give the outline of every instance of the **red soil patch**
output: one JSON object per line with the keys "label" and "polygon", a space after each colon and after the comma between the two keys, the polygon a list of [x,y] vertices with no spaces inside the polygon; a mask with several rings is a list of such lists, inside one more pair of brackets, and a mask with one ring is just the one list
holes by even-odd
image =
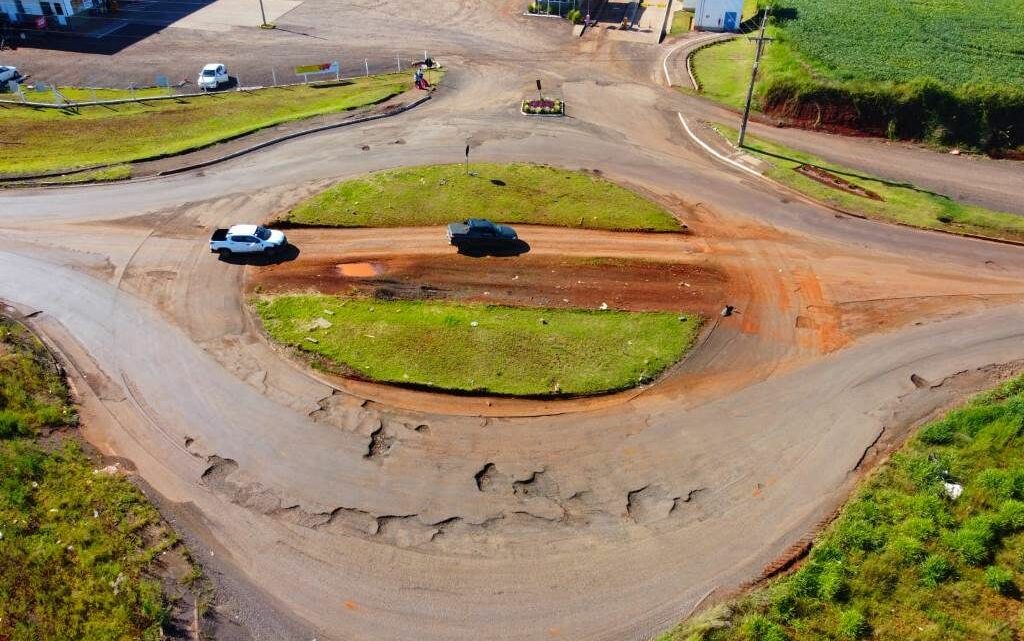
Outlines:
{"label": "red soil patch", "polygon": [[597,308],[604,304],[612,308],[634,311],[654,310],[717,313],[725,300],[727,279],[722,271],[707,264],[676,263],[619,258],[589,258],[536,255],[474,258],[457,254],[388,256],[353,263],[336,256],[323,255],[309,256],[305,252],[297,260],[250,271],[249,289],[272,293],[291,291],[315,291],[328,294],[364,294],[386,299],[443,299],[536,307]]}

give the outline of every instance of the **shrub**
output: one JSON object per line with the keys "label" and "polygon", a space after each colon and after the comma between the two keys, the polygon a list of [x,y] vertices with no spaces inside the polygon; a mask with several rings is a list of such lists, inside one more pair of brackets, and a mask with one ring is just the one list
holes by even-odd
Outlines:
{"label": "shrub", "polygon": [[581,10],[576,7],[568,12],[566,18],[573,24],[581,24],[583,16]]}
{"label": "shrub", "polygon": [[788,637],[784,630],[781,626],[762,615],[752,615],[745,619],[741,627],[741,636],[748,641],[787,641]]}
{"label": "shrub", "polygon": [[984,573],[985,582],[990,588],[1003,595],[1010,595],[1014,593],[1016,589],[1013,578],[1013,573],[1004,568],[997,566],[989,566]]}
{"label": "shrub", "polygon": [[845,597],[847,590],[845,571],[841,562],[833,561],[824,564],[818,578],[818,597],[826,601],[836,601]]}
{"label": "shrub", "polygon": [[951,563],[945,558],[939,555],[933,554],[927,557],[922,563],[920,568],[921,574],[921,583],[926,586],[930,587],[934,587],[945,581],[953,576],[954,569]]}
{"label": "shrub", "polygon": [[973,482],[986,491],[986,493],[996,498],[1005,499],[1011,498],[1014,494],[1014,479],[1008,471],[992,468],[988,468],[978,473]]}
{"label": "shrub", "polygon": [[982,516],[968,518],[961,527],[945,537],[945,543],[951,550],[957,553],[964,562],[973,565],[981,565],[990,560],[996,540],[996,532],[990,519]]}
{"label": "shrub", "polygon": [[925,557],[926,553],[923,544],[916,539],[909,536],[902,535],[891,538],[886,546],[886,550],[891,558],[900,564],[910,564],[919,562]]}
{"label": "shrub", "polygon": [[1007,533],[1012,533],[1024,529],[1024,502],[1012,499],[1001,502],[996,518],[997,524],[1000,530]]}
{"label": "shrub", "polygon": [[866,618],[861,612],[855,609],[844,610],[840,615],[838,626],[838,635],[843,638],[852,639],[861,639],[867,636],[870,632],[870,627]]}

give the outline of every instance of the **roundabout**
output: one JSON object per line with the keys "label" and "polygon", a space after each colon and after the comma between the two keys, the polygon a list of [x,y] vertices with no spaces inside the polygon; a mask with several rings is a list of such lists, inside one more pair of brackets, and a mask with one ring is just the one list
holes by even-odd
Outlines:
{"label": "roundabout", "polygon": [[[226,594],[246,634],[259,639],[440,639],[646,639],[758,577],[832,514],[856,481],[922,420],[1006,375],[1024,359],[1024,269],[1019,248],[843,217],[724,167],[688,139],[675,114],[709,108],[638,78],[635,67],[658,73],[662,60],[627,43],[605,43],[592,68],[552,61],[572,117],[510,120],[508,110],[534,72],[528,62],[450,62],[446,84],[429,103],[400,116],[295,140],[200,171],[115,185],[0,193],[0,225],[8,242],[0,250],[0,297],[16,306],[61,353],[81,400],[88,438],[104,451],[129,459]],[[477,399],[318,376],[273,348],[247,313],[249,295],[306,288],[321,294],[423,291],[421,285],[438,288],[440,300],[473,305],[492,295],[498,304],[596,309],[603,301],[615,309],[701,314],[706,332],[683,361],[651,386],[592,399]],[[538,162],[569,170],[600,169],[604,178],[649,197],[688,226],[688,234],[642,234],[563,227],[519,226],[531,249],[521,256],[477,259],[453,254],[439,227],[289,229],[296,259],[268,266],[221,263],[204,246],[210,231],[240,217],[267,222],[335,183],[379,170],[458,162],[466,140],[480,163]],[[853,141],[849,150],[875,150],[869,142]],[[501,46],[526,54],[507,38]]]}

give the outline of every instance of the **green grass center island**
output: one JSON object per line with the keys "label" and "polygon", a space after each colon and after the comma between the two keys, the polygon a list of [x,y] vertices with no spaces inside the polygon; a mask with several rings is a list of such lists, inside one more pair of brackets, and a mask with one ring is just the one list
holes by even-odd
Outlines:
{"label": "green grass center island", "polygon": [[[463,393],[528,396],[586,395],[614,391],[650,382],[676,362],[693,346],[703,321],[697,314],[593,309],[554,309],[452,302],[441,300],[386,300],[369,297],[328,295],[296,291],[269,295],[256,294],[252,304],[270,338],[296,349],[315,367],[333,373],[382,382]],[[468,176],[463,165],[422,166],[384,171],[341,182],[297,205],[285,219],[291,224],[350,227],[438,226],[439,238],[443,238],[443,225],[457,219],[483,216],[502,223],[521,223],[606,230],[681,231],[680,223],[664,208],[595,174],[530,164],[476,164]],[[486,258],[471,269],[486,269]]]}
{"label": "green grass center island", "polygon": [[[959,145],[990,151],[1017,149],[1024,146],[1024,52],[1019,44],[1024,40],[1024,0],[976,3],[959,0],[920,0],[913,2],[888,0],[781,0],[773,3],[768,35],[774,39],[766,46],[755,94],[756,107],[771,116],[802,126],[861,131],[875,135]],[[738,108],[749,76],[755,45],[743,37],[702,49],[693,56],[693,69],[705,95]]]}

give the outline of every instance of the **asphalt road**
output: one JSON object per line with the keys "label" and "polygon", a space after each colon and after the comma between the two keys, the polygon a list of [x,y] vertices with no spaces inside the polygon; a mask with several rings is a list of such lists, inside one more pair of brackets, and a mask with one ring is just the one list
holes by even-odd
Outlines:
{"label": "asphalt road", "polygon": [[[142,477],[186,518],[178,520],[237,585],[239,623],[256,639],[643,639],[665,629],[699,605],[750,580],[805,536],[842,501],[859,474],[918,421],[1009,372],[1024,356],[1024,249],[851,219],[805,203],[709,160],[680,130],[677,111],[700,117],[706,107],[656,84],[664,49],[596,40],[568,44],[544,27],[528,27],[507,2],[504,12],[483,15],[479,2],[437,2],[436,15],[418,15],[411,39],[451,40],[460,53],[435,101],[402,116],[295,140],[200,172],[114,185],[0,192],[0,297],[19,306],[69,360],[91,441],[132,461]],[[727,301],[739,314],[710,319],[707,338],[678,371],[641,393],[593,405],[538,403],[536,415],[505,416],[439,400],[331,387],[266,343],[249,317],[242,292],[252,266],[222,264],[204,248],[209,228],[242,219],[269,219],[328,181],[390,166],[459,161],[467,139],[475,161],[525,160],[593,169],[657,198],[691,227],[692,235],[610,243],[604,235],[540,229],[538,247],[554,253],[562,238],[572,254],[639,256],[674,237],[673,259],[718,267],[731,275]],[[395,39],[409,2],[366,3],[358,27],[332,16],[332,37]],[[545,60],[543,76],[569,103],[569,118],[529,120],[516,109],[537,74],[529,51],[559,51]],[[363,232],[344,238],[342,252],[440,253],[426,230]],[[839,141],[846,154],[880,163],[902,151],[867,141]],[[1015,200],[1015,182],[985,185],[986,197]],[[951,184],[959,179],[950,158],[927,156]],[[475,59],[496,48],[510,52],[503,60]]]}

